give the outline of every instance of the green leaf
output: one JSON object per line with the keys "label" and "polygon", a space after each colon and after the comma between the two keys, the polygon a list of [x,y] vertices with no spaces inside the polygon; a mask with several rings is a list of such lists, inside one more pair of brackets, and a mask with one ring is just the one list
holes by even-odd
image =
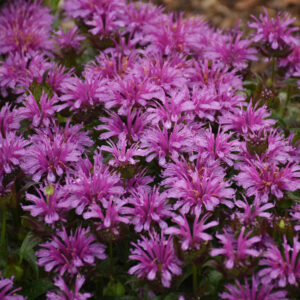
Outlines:
{"label": "green leaf", "polygon": [[123,296],[125,293],[125,288],[122,284],[122,283],[118,281],[117,282],[113,279],[109,281],[108,285],[104,288],[103,292],[103,296]]}
{"label": "green leaf", "polygon": [[39,279],[32,281],[26,285],[24,287],[21,292],[22,294],[23,295],[28,297],[28,299],[33,300],[44,294],[52,288],[53,286],[52,282],[47,279],[43,278],[42,278],[40,279]]}
{"label": "green leaf", "polygon": [[46,195],[49,195],[50,196],[54,194],[54,186],[50,184],[51,185],[49,185],[45,187],[45,191]]}
{"label": "green leaf", "polygon": [[36,277],[38,277],[38,267],[36,263],[36,260],[35,251],[32,249],[36,246],[41,242],[40,238],[35,237],[31,232],[29,232],[24,239],[19,251],[19,263],[21,264],[23,260],[27,261],[32,268],[34,272]]}

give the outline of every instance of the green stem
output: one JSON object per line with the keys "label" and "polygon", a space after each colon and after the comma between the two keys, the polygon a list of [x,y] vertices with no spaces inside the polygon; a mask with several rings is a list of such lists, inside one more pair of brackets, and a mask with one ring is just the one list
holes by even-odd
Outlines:
{"label": "green stem", "polygon": [[272,58],[272,72],[271,77],[272,81],[272,85],[274,85],[275,70],[275,67],[276,59],[274,55]]}
{"label": "green stem", "polygon": [[1,237],[0,244],[2,249],[4,250],[5,239],[6,229],[7,214],[7,210],[5,209],[3,210],[2,219],[1,233]]}
{"label": "green stem", "polygon": [[195,263],[194,262],[192,266],[193,276],[193,291],[195,297],[197,294],[198,289],[197,282],[197,267]]}
{"label": "green stem", "polygon": [[287,94],[287,96],[284,109],[283,114],[283,116],[286,115],[288,107],[289,101],[290,101],[291,93],[291,87],[292,86],[288,85]]}
{"label": "green stem", "polygon": [[110,259],[111,273],[113,273],[114,262],[113,259],[113,250],[112,241],[110,241],[109,244],[109,255]]}

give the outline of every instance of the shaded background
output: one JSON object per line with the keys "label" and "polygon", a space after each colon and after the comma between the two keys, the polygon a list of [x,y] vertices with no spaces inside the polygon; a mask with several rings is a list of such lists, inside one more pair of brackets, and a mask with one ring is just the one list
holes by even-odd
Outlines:
{"label": "shaded background", "polygon": [[244,27],[251,18],[250,15],[253,14],[257,16],[263,11],[263,7],[267,8],[270,15],[275,15],[277,10],[284,11],[288,11],[293,16],[297,18],[294,24],[300,27],[300,0],[152,0],[153,3],[166,6],[168,11],[184,11],[188,14],[200,14],[213,25],[217,26],[224,29],[234,26],[240,18],[241,20],[241,26]]}

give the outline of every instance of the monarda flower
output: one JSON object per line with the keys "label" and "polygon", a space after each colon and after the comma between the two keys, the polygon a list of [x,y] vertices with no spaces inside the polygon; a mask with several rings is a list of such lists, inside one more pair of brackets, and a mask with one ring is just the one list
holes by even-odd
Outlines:
{"label": "monarda flower", "polygon": [[26,200],[31,202],[33,204],[27,205],[21,205],[23,210],[29,211],[33,217],[37,217],[43,220],[47,224],[53,224],[58,221],[65,221],[62,215],[65,209],[60,208],[60,203],[68,196],[63,189],[58,185],[53,186],[49,185],[47,186],[40,186],[36,191],[37,195],[26,193]]}
{"label": "monarda flower", "polygon": [[34,2],[19,0],[10,1],[10,2],[1,9],[0,20],[0,52],[1,54],[16,52],[22,53],[40,50],[50,50],[52,46],[50,37],[51,25],[53,21],[53,17],[50,13],[50,9],[42,6],[40,1],[32,1]]}
{"label": "monarda flower", "polygon": [[300,243],[297,237],[293,237],[293,248],[288,244],[285,235],[283,244],[278,248],[275,244],[269,246],[261,259],[259,264],[264,267],[258,274],[261,278],[261,283],[267,286],[271,283],[276,283],[280,287],[284,287],[288,284],[293,285],[298,285],[297,280],[300,280],[300,261],[299,257],[300,247]]}
{"label": "monarda flower", "polygon": [[128,201],[117,198],[111,197],[108,199],[103,198],[100,203],[95,203],[90,205],[85,213],[83,213],[83,219],[93,219],[96,229],[102,231],[116,234],[117,236],[119,232],[118,229],[121,223],[126,224],[130,223],[130,219],[127,215],[127,207],[125,207]]}
{"label": "monarda flower", "polygon": [[292,219],[295,223],[294,228],[296,231],[300,231],[300,203],[298,203],[292,207],[290,211],[290,216],[291,214]]}
{"label": "monarda flower", "polygon": [[57,288],[59,288],[60,289],[56,292],[47,292],[47,300],[85,300],[92,297],[92,294],[88,293],[80,293],[80,290],[83,285],[85,281],[85,277],[77,274],[76,278],[75,285],[73,289],[71,289],[69,284],[66,284],[66,283],[62,277],[57,277],[59,278],[54,279],[54,283]]}
{"label": "monarda flower", "polygon": [[126,139],[126,135],[123,133],[119,135],[119,139],[117,143],[118,144],[115,144],[111,141],[110,141],[106,143],[110,146],[101,146],[101,150],[105,152],[111,153],[113,157],[109,162],[109,165],[111,165],[115,167],[124,167],[128,165],[133,165],[137,162],[134,158],[134,157],[141,156],[145,156],[148,152],[139,148],[137,144],[134,144],[129,147],[127,145],[128,143]]}
{"label": "monarda flower", "polygon": [[58,105],[59,100],[57,96],[48,97],[47,93],[42,92],[40,99],[36,99],[31,92],[26,96],[22,102],[24,106],[19,109],[20,113],[21,113],[23,118],[32,121],[32,127],[49,127],[51,123],[54,119],[55,112],[58,112],[68,105]]}
{"label": "monarda flower", "polygon": [[277,287],[274,285],[266,285],[262,284],[256,276],[252,274],[252,281],[251,285],[246,279],[244,285],[237,280],[236,279],[235,284],[229,284],[225,285],[226,291],[218,295],[223,299],[232,300],[242,299],[245,300],[289,300],[286,296],[287,292],[285,291],[273,291],[273,289]]}
{"label": "monarda flower", "polygon": [[5,278],[1,276],[0,279],[0,299],[7,300],[23,300],[27,299],[22,296],[15,293],[20,290],[21,290],[21,288],[13,289],[13,283],[14,277],[11,277],[11,279]]}
{"label": "monarda flower", "polygon": [[81,127],[80,125],[70,126],[67,123],[64,129],[59,128],[55,125],[54,129],[48,128],[42,131],[43,130],[36,129],[37,134],[33,135],[30,140],[32,144],[27,150],[24,158],[24,162],[22,166],[27,173],[33,175],[33,180],[38,182],[43,175],[47,175],[47,181],[52,182],[56,181],[57,176],[60,177],[74,167],[74,163],[79,161],[80,157],[86,146],[91,146],[92,143],[88,136],[84,132],[80,132]]}
{"label": "monarda flower", "polygon": [[273,50],[285,50],[297,44],[297,39],[292,34],[297,31],[298,31],[298,27],[289,27],[296,19],[295,17],[291,19],[287,13],[281,16],[279,12],[275,18],[270,18],[266,9],[264,9],[265,15],[260,14],[259,19],[254,16],[252,16],[255,22],[251,23],[249,21],[248,26],[256,30],[256,32],[252,34],[253,40],[254,42],[258,42]]}
{"label": "monarda flower", "polygon": [[104,130],[106,131],[100,134],[99,139],[104,140],[115,136],[119,136],[125,134],[128,139],[137,142],[141,137],[144,131],[148,124],[148,121],[146,117],[146,113],[144,113],[140,110],[129,110],[126,116],[126,121],[124,122],[118,114],[112,111],[107,113],[109,117],[100,117],[100,121],[104,123],[100,125],[95,128],[97,130]]}
{"label": "monarda flower", "polygon": [[226,199],[234,199],[234,190],[230,186],[228,182],[223,179],[225,175],[223,169],[210,160],[207,160],[207,164],[203,163],[196,163],[196,165],[191,164],[183,160],[184,161],[175,161],[177,163],[167,164],[162,176],[166,179],[163,182],[168,189],[169,197],[178,199],[174,205],[174,209],[180,209],[181,214],[186,214],[189,212],[196,214],[202,211],[203,206],[209,211],[213,211],[215,207],[221,203],[223,203],[232,208],[233,204]]}
{"label": "monarda flower", "polygon": [[276,122],[275,120],[267,119],[271,116],[271,112],[268,111],[266,106],[264,105],[259,108],[257,104],[253,106],[251,100],[246,109],[241,106],[232,111],[222,115],[219,119],[219,121],[222,125],[224,131],[233,130],[240,134],[244,136],[250,133],[266,129],[266,130],[271,129]]}
{"label": "monarda flower", "polygon": [[233,234],[229,233],[225,228],[224,230],[224,234],[216,234],[216,236],[221,242],[224,246],[224,248],[213,249],[210,254],[213,256],[223,255],[227,258],[225,264],[226,268],[231,269],[235,266],[239,264],[244,262],[247,258],[252,257],[259,257],[260,252],[254,249],[253,250],[253,245],[260,241],[262,239],[258,236],[249,237],[253,231],[250,231],[245,234],[245,228],[243,226],[237,239],[235,238]]}
{"label": "monarda flower", "polygon": [[145,278],[151,281],[155,279],[160,280],[163,286],[167,288],[171,286],[172,275],[180,275],[182,262],[176,257],[175,252],[173,246],[173,240],[170,236],[167,240],[162,233],[160,236],[155,232],[149,234],[149,239],[141,235],[141,240],[138,240],[137,244],[135,243],[131,243],[134,247],[131,252],[129,259],[138,261],[139,263],[129,269],[129,274],[136,274],[138,278]]}
{"label": "monarda flower", "polygon": [[58,31],[55,32],[55,34],[54,39],[60,50],[64,51],[77,50],[79,49],[81,41],[85,39],[85,37],[79,34],[78,31],[78,27],[75,25],[69,30],[65,32],[60,27]]}
{"label": "monarda flower", "polygon": [[94,165],[87,158],[79,161],[79,165],[73,177],[67,178],[66,188],[70,194],[70,195],[63,205],[67,208],[70,207],[75,208],[77,214],[81,215],[86,207],[92,204],[100,204],[104,198],[109,199],[113,196],[119,199],[124,192],[124,190],[120,181],[120,177],[118,174],[109,172],[109,166],[104,164],[102,154],[97,151],[94,156]]}
{"label": "monarda flower", "polygon": [[51,241],[39,245],[42,249],[36,252],[38,258],[37,265],[43,266],[47,272],[58,272],[61,277],[66,272],[73,275],[79,272],[80,268],[87,265],[95,265],[95,258],[102,259],[106,259],[105,250],[105,246],[99,243],[95,242],[95,237],[90,233],[89,228],[85,229],[80,227],[76,229],[75,233],[72,232],[68,235],[64,226],[61,231],[57,231],[56,235],[53,236]]}
{"label": "monarda flower", "polygon": [[261,162],[262,161],[258,160],[253,162],[248,161],[248,163],[238,164],[241,172],[235,176],[235,179],[240,186],[247,190],[246,195],[249,197],[254,195],[257,198],[266,203],[271,195],[271,194],[278,198],[282,198],[285,191],[294,191],[300,188],[300,167],[295,164],[289,164],[284,167],[279,167],[274,164]]}
{"label": "monarda flower", "polygon": [[22,137],[16,135],[15,131],[8,131],[4,137],[0,131],[0,175],[3,171],[7,174],[11,173],[16,167],[25,162],[25,158],[26,148],[30,143]]}
{"label": "monarda flower", "polygon": [[11,107],[7,102],[0,110],[0,134],[2,133],[3,136],[5,136],[5,133],[11,131],[18,130],[20,126],[20,123],[23,118],[21,114],[20,113],[19,109],[15,108],[14,106],[12,110],[11,111]]}
{"label": "monarda flower", "polygon": [[201,218],[199,213],[194,215],[194,220],[192,223],[192,230],[186,215],[178,215],[171,220],[176,223],[177,227],[173,226],[168,227],[164,232],[166,234],[176,235],[180,239],[181,243],[181,248],[185,251],[193,248],[200,249],[201,243],[207,241],[212,240],[212,236],[204,231],[207,229],[219,225],[218,221],[213,221],[206,223],[207,219],[212,215],[208,214],[204,214]]}
{"label": "monarda flower", "polygon": [[126,209],[126,213],[132,216],[131,222],[134,226],[136,232],[141,232],[142,230],[149,231],[152,224],[158,224],[162,230],[168,227],[167,226],[166,219],[172,216],[172,208],[170,204],[168,204],[167,197],[167,193],[159,193],[159,189],[154,187],[152,191],[144,190],[142,187],[137,189],[137,191],[132,193],[128,200],[128,204],[132,206]]}

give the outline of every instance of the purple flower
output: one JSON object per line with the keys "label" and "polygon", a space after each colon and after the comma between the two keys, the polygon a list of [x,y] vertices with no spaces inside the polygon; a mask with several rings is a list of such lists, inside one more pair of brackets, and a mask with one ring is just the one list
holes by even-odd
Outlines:
{"label": "purple flower", "polygon": [[90,233],[89,228],[86,229],[78,227],[75,232],[68,235],[65,228],[63,226],[62,231],[58,231],[51,241],[39,245],[42,249],[36,252],[38,259],[37,264],[45,267],[46,272],[58,272],[61,277],[66,271],[70,274],[77,274],[80,268],[86,265],[94,265],[95,258],[104,259],[106,258],[105,252],[105,246],[99,243],[95,242],[95,237]]}
{"label": "purple flower", "polygon": [[260,14],[259,19],[254,16],[251,17],[256,21],[252,23],[248,23],[248,27],[256,29],[256,31],[253,35],[253,42],[259,42],[274,50],[282,50],[286,48],[289,48],[297,43],[297,39],[291,34],[299,29],[296,27],[290,27],[290,25],[297,19],[295,18],[290,19],[287,13],[282,17],[279,12],[275,18],[270,18],[266,9],[264,9],[265,15]]}
{"label": "purple flower", "polygon": [[17,130],[19,129],[21,120],[23,119],[22,115],[20,114],[20,110],[14,107],[11,111],[11,106],[7,103],[1,108],[0,113],[0,132],[4,137],[6,132]]}
{"label": "purple flower", "polygon": [[55,40],[60,49],[60,50],[64,51],[73,50],[71,49],[77,50],[79,49],[81,41],[85,39],[85,37],[79,34],[78,33],[78,27],[75,25],[73,28],[65,32],[60,28],[59,29],[59,30],[55,32],[54,40]]}
{"label": "purple flower", "polygon": [[26,193],[26,200],[31,202],[31,205],[21,205],[23,210],[30,211],[31,215],[38,218],[43,220],[46,224],[53,224],[58,221],[65,221],[62,215],[65,209],[61,208],[60,204],[67,196],[64,190],[58,185],[53,186],[49,185],[44,187],[40,185],[39,189],[36,189],[37,195]]}
{"label": "purple flower", "polygon": [[195,214],[192,229],[192,231],[189,222],[186,216],[180,215],[177,216],[172,219],[180,228],[172,226],[167,228],[164,232],[166,234],[177,235],[181,241],[181,248],[185,251],[192,248],[200,249],[201,242],[206,241],[212,240],[212,236],[204,231],[208,228],[219,225],[218,221],[212,221],[205,224],[206,220],[212,215],[208,214],[204,214],[200,219],[200,214]]}
{"label": "purple flower", "polygon": [[47,292],[47,300],[85,300],[92,297],[92,294],[88,293],[80,293],[80,290],[84,283],[85,279],[85,277],[77,274],[76,278],[75,285],[73,289],[70,289],[70,285],[66,283],[62,277],[57,277],[59,278],[54,279],[54,283],[59,289],[59,291],[55,292]]}
{"label": "purple flower", "polygon": [[226,199],[230,199],[234,198],[234,190],[230,186],[228,182],[223,179],[225,175],[223,169],[216,165],[215,161],[207,160],[207,164],[203,164],[199,159],[195,166],[185,161],[176,161],[176,164],[168,164],[163,174],[165,179],[163,182],[169,189],[169,197],[178,199],[174,205],[174,209],[180,208],[180,212],[184,215],[189,212],[196,214],[199,214],[204,206],[209,211],[213,211],[214,208],[222,202],[230,207],[234,205]]}
{"label": "purple flower", "polygon": [[112,111],[107,113],[110,117],[100,117],[100,121],[104,123],[94,129],[101,130],[106,130],[106,132],[101,133],[99,137],[102,141],[112,137],[117,136],[121,136],[119,135],[125,134],[129,140],[136,142],[140,139],[148,123],[147,121],[146,114],[141,112],[141,110],[129,110],[126,116],[126,122],[124,122],[118,114]]}
{"label": "purple flower", "polygon": [[16,135],[15,131],[8,131],[4,136],[0,132],[0,175],[3,171],[8,174],[12,172],[14,168],[25,162],[25,153],[28,152],[24,149],[28,146],[29,142],[22,137]]}
{"label": "purple flower", "polygon": [[115,167],[125,167],[129,165],[133,165],[137,162],[136,161],[133,156],[145,156],[147,153],[147,151],[140,149],[138,149],[138,145],[134,144],[129,147],[127,146],[128,142],[127,142],[125,133],[122,133],[119,135],[119,139],[116,145],[111,141],[108,141],[109,146],[101,146],[101,150],[107,152],[112,153],[113,157],[109,162],[109,164]]}
{"label": "purple flower", "polygon": [[280,287],[284,287],[288,284],[293,285],[298,285],[297,280],[300,280],[300,262],[299,258],[300,244],[297,237],[293,237],[293,248],[288,244],[285,235],[284,240],[282,247],[282,252],[276,245],[272,244],[267,249],[259,263],[261,266],[265,266],[258,274],[261,278],[262,284],[267,285],[272,282],[276,283]]}
{"label": "purple flower", "polygon": [[103,163],[103,158],[101,153],[96,152],[94,156],[94,165],[87,159],[79,161],[79,165],[73,178],[68,178],[66,188],[70,195],[63,205],[67,208],[69,207],[76,208],[76,214],[82,214],[86,206],[96,203],[97,204],[101,203],[104,198],[107,202],[112,196],[119,198],[123,194],[124,190],[121,185],[120,176],[115,173],[111,173],[108,166]]}
{"label": "purple flower", "polygon": [[225,264],[226,268],[231,269],[238,264],[244,261],[251,256],[255,257],[259,256],[260,252],[252,248],[254,243],[255,244],[262,239],[258,236],[248,237],[251,235],[252,231],[247,232],[244,236],[245,230],[243,226],[237,239],[235,238],[233,234],[229,233],[225,228],[224,230],[224,234],[216,234],[216,236],[221,242],[224,246],[224,248],[213,249],[210,254],[213,256],[223,255],[227,258]]}
{"label": "purple flower", "polygon": [[232,152],[238,152],[240,147],[240,143],[236,140],[232,138],[233,133],[228,134],[219,129],[216,135],[212,132],[211,128],[204,132],[203,136],[196,137],[196,143],[198,147],[198,151],[203,159],[207,159],[208,157],[213,160],[218,160],[222,161],[226,163],[230,166],[233,166],[235,160],[237,160],[237,155]]}
{"label": "purple flower", "polygon": [[20,295],[16,295],[16,292],[20,290],[22,288],[13,289],[13,283],[14,277],[11,277],[11,279],[0,277],[0,299],[7,300],[23,300],[27,299]]}
{"label": "purple flower", "polygon": [[254,201],[253,203],[249,204],[246,198],[242,194],[244,201],[240,200],[236,200],[235,204],[238,208],[243,209],[243,212],[237,212],[236,215],[239,220],[244,224],[251,224],[255,223],[257,217],[271,219],[272,214],[270,212],[266,212],[266,209],[267,210],[274,207],[275,206],[273,203],[269,203],[263,204],[259,201],[255,200]]}
{"label": "purple flower", "polygon": [[264,129],[271,129],[276,122],[275,120],[267,119],[272,114],[267,111],[267,107],[265,105],[258,108],[258,105],[253,106],[251,100],[247,107],[245,111],[242,106],[236,109],[232,112],[229,112],[220,117],[219,121],[222,125],[224,131],[233,130],[237,132],[242,135],[246,135],[246,134]]}
{"label": "purple flower", "polygon": [[150,191],[144,190],[142,187],[137,189],[138,190],[132,193],[128,200],[128,204],[131,204],[132,207],[128,207],[126,210],[126,213],[132,216],[131,222],[134,226],[136,232],[141,232],[142,230],[149,231],[152,225],[156,223],[163,229],[167,228],[166,219],[172,216],[172,208],[170,204],[168,204],[167,197],[167,193],[159,193],[159,188],[154,188]]}
{"label": "purple flower", "polygon": [[26,96],[22,103],[26,107],[21,107],[19,111],[24,119],[28,119],[32,121],[32,127],[49,127],[51,122],[53,122],[54,118],[55,112],[58,112],[68,105],[58,105],[59,100],[56,96],[48,97],[47,93],[42,92],[40,99],[35,99],[31,92]]}
{"label": "purple flower", "polygon": [[249,197],[254,195],[263,202],[267,202],[271,194],[278,198],[283,198],[283,191],[294,191],[300,188],[300,183],[300,167],[295,164],[289,164],[284,167],[280,168],[274,164],[270,163],[264,163],[259,160],[253,162],[249,161],[248,164],[240,164],[239,167],[241,171],[238,175],[235,176],[235,179],[240,186],[247,190],[246,195]]}
{"label": "purple flower", "polygon": [[141,148],[147,150],[148,152],[146,159],[147,162],[151,162],[155,157],[157,157],[161,166],[165,165],[168,158],[177,159],[180,153],[187,152],[191,151],[191,147],[193,146],[193,136],[191,131],[186,125],[182,124],[175,124],[173,128],[169,130],[165,127],[161,128],[158,126],[154,126],[146,130],[145,130],[144,134],[141,139]]}
{"label": "purple flower", "polygon": [[255,275],[252,275],[252,282],[250,285],[246,279],[243,286],[238,280],[235,281],[235,285],[231,284],[224,285],[227,291],[220,294],[219,295],[222,299],[233,300],[241,299],[246,300],[289,300],[286,296],[287,292],[285,291],[271,291],[276,287],[273,285],[265,285],[260,283],[258,279]]}
{"label": "purple flower", "polygon": [[35,1],[32,3],[29,1],[15,0],[10,2],[1,9],[0,22],[0,53],[19,52],[21,53],[39,50],[48,50],[52,48],[52,44],[50,36],[51,25],[53,21],[53,17],[50,13],[50,9],[42,6],[40,1]]}
{"label": "purple flower", "polygon": [[300,203],[296,203],[298,204],[294,205],[290,211],[290,214],[292,219],[296,224],[295,223],[294,228],[296,231],[300,231]]}
{"label": "purple flower", "polygon": [[38,134],[31,136],[32,145],[28,147],[24,157],[24,162],[22,166],[26,172],[33,175],[33,181],[39,181],[42,176],[47,174],[47,180],[53,182],[56,180],[57,176],[60,177],[71,170],[75,163],[79,161],[80,157],[86,146],[91,146],[92,142],[84,132],[80,132],[81,127],[80,125],[70,126],[68,122],[65,128],[61,129],[56,126],[52,129],[48,128],[43,131],[38,129],[35,130]]}
{"label": "purple flower", "polygon": [[118,198],[115,198],[111,196],[108,200],[103,198],[100,203],[94,203],[89,206],[87,211],[83,215],[84,219],[91,219],[91,218],[95,221],[96,229],[104,231],[112,232],[117,235],[118,233],[118,228],[121,223],[127,224],[131,221],[127,215],[127,208],[124,206],[127,204],[127,200],[122,200]]}
{"label": "purple flower", "polygon": [[152,232],[154,233],[149,233],[150,238],[148,239],[142,235],[141,238],[143,238],[136,243],[131,243],[135,248],[131,250],[131,254],[128,259],[140,261],[138,264],[130,268],[129,274],[136,274],[140,278],[146,278],[149,280],[160,279],[163,286],[167,288],[171,286],[172,275],[180,275],[182,262],[176,257],[175,252],[173,246],[173,239],[170,237],[166,240],[162,233],[160,237],[156,232]]}

